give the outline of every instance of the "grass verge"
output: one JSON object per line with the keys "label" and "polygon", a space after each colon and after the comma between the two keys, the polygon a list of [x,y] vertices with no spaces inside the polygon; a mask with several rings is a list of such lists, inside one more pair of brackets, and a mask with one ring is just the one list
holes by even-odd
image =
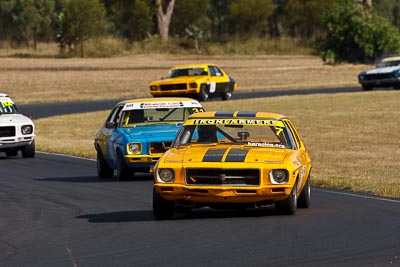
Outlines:
{"label": "grass verge", "polygon": [[[327,95],[290,96],[244,100],[236,100],[223,102],[217,101],[203,103],[207,110],[234,110],[267,111],[284,114],[293,120],[311,154],[313,161],[313,185],[340,188],[392,197],[400,198],[400,169],[398,161],[400,157],[400,140],[398,136],[400,125],[398,121],[400,114],[398,106],[400,99],[400,92],[391,90]],[[93,147],[94,136],[110,111],[100,111],[91,113],[61,116],[35,120],[37,132],[37,149],[43,151],[54,152],[94,158],[96,153]]]}

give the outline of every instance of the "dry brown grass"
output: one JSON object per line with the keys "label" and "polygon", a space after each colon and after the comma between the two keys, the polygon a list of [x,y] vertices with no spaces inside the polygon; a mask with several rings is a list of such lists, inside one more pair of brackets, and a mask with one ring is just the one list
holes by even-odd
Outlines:
{"label": "dry brown grass", "polygon": [[88,100],[111,99],[146,97],[150,96],[148,85],[152,81],[166,75],[169,68],[175,64],[191,62],[210,62],[218,64],[237,80],[238,86],[238,91],[247,91],[268,90],[322,87],[357,86],[357,73],[372,66],[344,64],[336,66],[324,65],[320,58],[312,56],[204,56],[182,55],[162,55],[146,54],[112,58],[83,59],[75,58],[68,59],[30,58],[0,58],[0,91],[7,93],[18,103],[54,102]]}
{"label": "dry brown grass", "polygon": [[[398,106],[400,95],[398,91],[375,91],[346,94],[295,96],[291,96],[219,102],[205,102],[206,110],[235,110],[270,111],[284,114],[293,120],[311,153],[313,161],[313,184],[317,185],[349,189],[357,191],[369,192],[380,195],[396,197],[400,197],[400,169],[399,165],[400,151],[400,140],[398,136],[400,125],[398,121],[400,114]],[[93,147],[93,139],[96,132],[107,115],[109,111],[103,111],[92,113],[63,116],[36,120],[38,150],[51,151],[89,157],[95,157],[95,151]]]}
{"label": "dry brown grass", "polygon": [[[290,89],[313,87],[357,86],[357,73],[372,66],[343,64],[338,66],[324,65],[319,58],[311,56],[216,56],[166,55],[134,55],[125,57],[101,59],[42,59],[0,58],[0,91],[10,94],[19,103],[132,98],[150,96],[148,88],[149,82],[166,75],[168,68],[173,65],[188,62],[212,62],[218,64],[238,81],[238,91]],[[400,168],[398,163],[400,142],[397,136],[400,129],[398,121],[400,96],[398,91],[375,91],[346,94],[281,97],[204,103],[207,109],[250,110],[263,110],[282,113],[293,119],[311,153],[314,162],[313,175],[314,184],[374,193],[387,196],[400,197]],[[93,113],[62,116],[37,120],[37,145],[39,150],[70,154],[94,158],[93,137],[109,111],[102,111]]]}

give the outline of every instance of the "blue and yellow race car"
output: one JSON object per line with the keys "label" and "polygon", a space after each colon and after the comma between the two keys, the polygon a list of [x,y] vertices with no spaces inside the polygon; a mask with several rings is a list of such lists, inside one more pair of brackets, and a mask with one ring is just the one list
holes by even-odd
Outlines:
{"label": "blue and yellow race car", "polygon": [[203,107],[198,101],[188,98],[149,98],[147,99],[136,99],[128,100],[117,103],[108,116],[106,120],[95,136],[94,146],[97,152],[97,170],[99,178],[112,178],[116,169],[117,179],[124,180],[129,179],[133,177],[135,172],[149,172],[161,156],[170,146],[176,134],[181,127],[183,123],[191,114],[204,111]]}

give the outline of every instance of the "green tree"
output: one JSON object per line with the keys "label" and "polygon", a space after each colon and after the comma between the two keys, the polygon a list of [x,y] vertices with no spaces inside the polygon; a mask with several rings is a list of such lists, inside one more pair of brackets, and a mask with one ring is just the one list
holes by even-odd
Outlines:
{"label": "green tree", "polygon": [[10,37],[10,33],[12,32],[13,14],[12,13],[13,9],[16,4],[16,0],[12,0],[10,1],[0,1],[0,38],[3,39],[7,39]]}
{"label": "green tree", "polygon": [[46,39],[52,32],[51,23],[55,16],[54,8],[55,4],[54,0],[22,0],[18,1],[4,1],[0,3],[1,27],[5,30],[5,34],[14,42],[18,44],[24,44],[28,47],[32,47],[36,50],[38,39]]}
{"label": "green tree", "polygon": [[219,40],[228,35],[229,29],[229,12],[230,0],[210,0],[210,7],[208,11],[207,16],[210,21],[210,32],[211,38]]}
{"label": "green tree", "polygon": [[62,33],[60,33],[59,42],[61,47],[67,45],[71,52],[73,51],[79,46],[81,57],[84,57],[84,42],[96,36],[104,34],[106,29],[105,12],[104,6],[97,0],[87,0],[83,1],[79,0],[70,0],[65,3],[65,6],[63,12],[60,16]]}
{"label": "green tree", "polygon": [[285,25],[288,30],[290,35],[294,37],[312,38],[313,37],[320,34],[323,30],[321,27],[322,15],[325,11],[331,7],[335,0],[326,0],[322,1],[318,0],[289,0],[284,4],[285,21]]}
{"label": "green tree", "polygon": [[153,28],[153,12],[149,3],[149,0],[122,0],[118,1],[112,0],[103,1],[107,11],[107,16],[112,23],[115,30],[114,35],[118,35],[128,39],[129,40],[135,40],[137,41],[145,39],[149,33]]}
{"label": "green tree", "polygon": [[174,35],[184,36],[187,28],[190,26],[191,27],[199,28],[201,31],[206,32],[208,31],[210,23],[207,14],[210,8],[210,0],[191,0],[189,1],[177,1],[175,5],[173,15],[171,19],[170,29],[170,33]]}
{"label": "green tree", "polygon": [[338,62],[342,61],[357,62],[363,62],[370,61],[384,53],[394,53],[399,51],[400,45],[399,31],[384,18],[366,6],[356,3],[352,0],[339,0],[324,15],[323,25],[327,30],[326,36],[320,40],[319,45],[320,53],[324,61],[329,61]]}
{"label": "green tree", "polygon": [[230,16],[233,29],[233,33],[237,34],[243,37],[248,37],[255,34],[260,36],[265,35],[268,31],[268,20],[270,15],[273,14],[275,7],[273,0],[237,0],[231,2],[230,9]]}

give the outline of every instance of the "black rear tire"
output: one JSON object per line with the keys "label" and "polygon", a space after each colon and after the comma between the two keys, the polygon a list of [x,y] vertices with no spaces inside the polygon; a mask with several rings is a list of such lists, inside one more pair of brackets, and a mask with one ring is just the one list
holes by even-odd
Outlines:
{"label": "black rear tire", "polygon": [[309,208],[310,204],[311,185],[310,176],[310,174],[298,198],[297,207],[300,208]]}
{"label": "black rear tire", "polygon": [[231,99],[232,97],[232,90],[230,84],[227,84],[224,90],[224,92],[222,96],[222,100],[226,101]]}

